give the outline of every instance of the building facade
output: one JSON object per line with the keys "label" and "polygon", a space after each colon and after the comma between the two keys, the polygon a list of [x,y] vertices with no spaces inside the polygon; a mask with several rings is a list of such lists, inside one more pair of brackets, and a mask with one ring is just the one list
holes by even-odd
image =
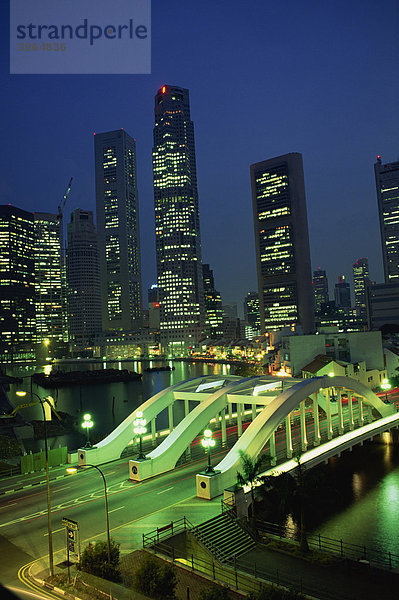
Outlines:
{"label": "building facade", "polygon": [[376,284],[368,286],[367,291],[367,319],[369,329],[379,329],[384,326],[399,326],[399,281],[394,281],[390,283]]}
{"label": "building facade", "polygon": [[370,283],[368,258],[360,258],[353,264],[353,276],[354,288],[355,306],[361,316],[366,314],[367,289],[367,285]]}
{"label": "building facade", "polygon": [[101,333],[102,327],[101,294],[98,242],[92,211],[77,209],[72,212],[67,231],[68,242],[66,262],[69,336],[71,342],[78,349],[87,345],[95,335]]}
{"label": "building facade", "polygon": [[35,266],[34,251],[34,219],[33,214],[10,205],[0,205],[0,332],[1,336],[0,347],[0,354],[3,361],[12,362],[20,360],[29,360],[35,358],[36,327],[35,314],[35,289],[34,270]]}
{"label": "building facade", "polygon": [[399,162],[382,164],[381,156],[377,156],[377,161],[374,165],[376,184],[379,216],[385,283],[394,282],[399,280]]}
{"label": "building facade", "polygon": [[139,222],[135,140],[122,129],[94,135],[95,157],[96,202],[97,226],[99,242],[102,295],[102,321],[104,330],[132,330],[140,328],[142,307],[141,296],[141,270]]}
{"label": "building facade", "polygon": [[328,279],[325,271],[319,268],[313,272],[313,286],[314,296],[315,312],[318,313],[322,310],[322,305],[328,303],[329,301]]}
{"label": "building facade", "polygon": [[160,321],[161,342],[173,353],[182,351],[201,337],[204,323],[204,301],[196,163],[194,137],[194,127],[190,115],[189,93],[187,89],[166,85],[160,88],[155,97],[155,125],[153,133],[153,173],[156,243],[157,273],[161,314]]}
{"label": "building facade", "polygon": [[336,307],[343,307],[347,308],[351,307],[351,301],[350,288],[349,283],[345,282],[345,277],[346,276],[342,275],[338,277],[338,281],[335,285],[334,290],[334,298]]}
{"label": "building facade", "polygon": [[305,334],[314,331],[314,312],[307,216],[302,154],[291,153],[251,165],[251,180],[258,282],[261,327],[262,333],[280,329],[300,323]]}
{"label": "building facade", "polygon": [[213,271],[208,264],[202,264],[203,272],[204,301],[205,315],[205,334],[211,338],[215,338],[223,336],[223,310],[221,296],[219,292],[215,289],[215,285]]}
{"label": "building facade", "polygon": [[36,343],[43,344],[54,346],[65,339],[65,305],[63,297],[62,274],[61,221],[57,214],[45,213],[34,213],[34,256],[35,290],[36,334]]}
{"label": "building facade", "polygon": [[256,336],[260,334],[260,323],[259,300],[259,296],[257,292],[248,292],[244,300],[243,309],[244,307],[244,320],[249,329],[246,328],[246,339],[252,339]]}

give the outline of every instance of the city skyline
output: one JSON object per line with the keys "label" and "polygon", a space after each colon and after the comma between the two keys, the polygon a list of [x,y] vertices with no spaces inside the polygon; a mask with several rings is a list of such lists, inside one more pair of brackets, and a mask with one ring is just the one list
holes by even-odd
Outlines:
{"label": "city skyline", "polygon": [[[4,134],[9,142],[4,164],[5,176],[1,183],[2,201],[30,211],[55,212],[70,176],[74,175],[74,186],[66,205],[65,223],[74,208],[94,210],[95,202],[91,135],[96,131],[109,131],[124,127],[137,138],[137,152],[143,262],[143,290],[156,281],[153,223],[151,158],[152,100],[155,91],[166,82],[190,89],[192,110],[195,115],[203,261],[212,265],[223,299],[241,304],[246,292],[257,288],[254,245],[235,243],[252,235],[248,166],[267,157],[294,151],[303,153],[308,210],[312,270],[325,269],[332,284],[342,272],[351,281],[351,265],[360,256],[369,256],[371,279],[383,282],[382,258],[373,167],[377,154],[381,154],[384,163],[397,160],[398,152],[393,133],[398,128],[397,83],[390,77],[398,56],[390,44],[395,30],[394,4],[389,2],[381,12],[370,2],[345,5],[345,22],[340,17],[340,6],[311,8],[288,2],[286,9],[255,3],[239,42],[228,34],[242,23],[242,7],[232,2],[227,28],[222,7],[212,5],[212,19],[209,25],[210,6],[205,3],[198,10],[172,2],[167,11],[160,2],[153,2],[153,74],[149,76],[8,76],[7,30],[3,38],[2,73],[4,94]],[[339,243],[326,243],[326,224],[335,231]],[[257,71],[258,59],[264,59],[269,72],[268,78]],[[165,29],[169,31],[167,46],[162,42]],[[3,23],[7,25],[7,8],[3,6]],[[293,16],[286,25],[286,10]],[[25,177],[18,175],[22,163]],[[288,38],[293,42],[291,47],[284,43]],[[201,53],[193,51],[201,43]],[[126,89],[131,99],[125,102]],[[211,60],[214,68],[206,68]]]}

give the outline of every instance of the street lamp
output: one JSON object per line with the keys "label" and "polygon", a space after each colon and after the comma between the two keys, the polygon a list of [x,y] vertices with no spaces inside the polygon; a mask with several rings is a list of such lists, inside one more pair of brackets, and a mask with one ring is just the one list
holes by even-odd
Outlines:
{"label": "street lamp", "polygon": [[[331,397],[332,402],[335,402],[334,388],[332,386],[331,388],[331,393],[332,399]],[[334,372],[329,372],[328,375],[330,377],[335,377]]]}
{"label": "street lamp", "polygon": [[215,440],[212,439],[212,432],[209,428],[204,431],[204,437],[201,442],[203,447],[207,449],[208,461],[208,465],[205,471],[206,474],[214,474],[215,471],[211,465],[211,447],[215,446]]}
{"label": "street lamp", "polygon": [[66,469],[66,473],[72,474],[77,472],[78,468],[84,468],[88,467],[95,468],[99,472],[102,477],[104,486],[105,513],[106,517],[106,525],[107,545],[108,563],[111,564],[111,549],[110,538],[109,523],[108,504],[107,491],[106,480],[104,474],[101,469],[97,466],[92,464],[87,464],[85,465],[81,465],[78,467],[71,467]]}
{"label": "street lamp", "polygon": [[390,384],[388,379],[386,378],[384,378],[380,387],[385,391],[385,400],[386,404],[388,402],[387,395],[387,391],[391,389],[391,384]]}
{"label": "street lamp", "polygon": [[143,411],[136,411],[136,418],[133,423],[134,425],[134,433],[139,436],[139,454],[138,459],[146,459],[142,449],[142,435],[146,433],[147,429],[145,426],[147,422],[145,418],[143,418]]}
{"label": "street lamp", "polygon": [[91,449],[92,445],[90,441],[90,430],[93,426],[94,424],[89,413],[87,413],[83,415],[83,419],[82,425],[81,423],[82,428],[86,429],[87,439],[86,443],[84,447],[86,449]]}
{"label": "street lamp", "polygon": [[[52,540],[51,509],[50,497],[49,476],[48,444],[47,435],[46,414],[44,404],[46,401],[50,406],[50,408],[54,410],[49,400],[40,398],[40,396],[34,392],[30,392],[31,396],[36,396],[42,408],[43,416],[44,437],[45,445],[45,461],[46,479],[47,501],[48,532],[49,561],[50,576],[54,575],[53,547]],[[26,396],[26,391],[17,391],[16,395],[20,397]]]}

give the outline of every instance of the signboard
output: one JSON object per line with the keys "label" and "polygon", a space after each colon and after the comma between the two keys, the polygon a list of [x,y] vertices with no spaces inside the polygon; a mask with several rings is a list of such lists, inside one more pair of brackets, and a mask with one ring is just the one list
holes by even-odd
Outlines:
{"label": "signboard", "polygon": [[67,518],[63,518],[62,523],[66,529],[66,547],[67,561],[69,566],[70,560],[78,562],[80,559],[79,531],[79,524],[75,521]]}

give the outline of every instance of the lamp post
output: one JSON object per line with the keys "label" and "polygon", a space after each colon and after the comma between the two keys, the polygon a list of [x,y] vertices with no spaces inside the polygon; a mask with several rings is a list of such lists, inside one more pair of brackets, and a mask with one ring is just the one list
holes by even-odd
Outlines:
{"label": "lamp post", "polygon": [[215,446],[215,440],[212,439],[212,432],[209,428],[204,431],[204,437],[201,442],[203,447],[207,449],[208,463],[207,467],[205,471],[206,474],[212,474],[215,472],[212,466],[211,465],[211,447]]}
{"label": "lamp post", "polygon": [[[50,495],[49,476],[48,444],[47,435],[46,415],[44,406],[44,402],[47,399],[41,399],[39,395],[34,392],[30,392],[31,396],[36,396],[41,406],[43,414],[44,439],[45,445],[45,459],[46,481],[47,501],[48,535],[49,558],[49,562],[50,576],[54,575],[53,547],[52,538],[51,509]],[[24,397],[27,393],[24,391],[17,391],[16,395],[20,397]],[[47,402],[51,408],[51,404],[48,400]]]}
{"label": "lamp post", "polygon": [[85,464],[87,465],[82,465],[78,467],[73,467],[66,469],[67,473],[72,474],[77,472],[78,468],[84,468],[88,467],[95,468],[99,472],[102,477],[104,486],[105,513],[106,519],[106,527],[107,545],[108,563],[111,564],[111,549],[110,538],[109,521],[108,504],[107,491],[106,480],[104,474],[101,469],[97,466],[92,464]]}
{"label": "lamp post", "polygon": [[[332,402],[335,402],[334,388],[332,386],[331,389]],[[331,377],[335,377],[334,372],[329,372],[328,376]]]}
{"label": "lamp post", "polygon": [[133,423],[134,427],[134,433],[139,436],[139,454],[138,459],[146,459],[142,449],[142,435],[147,432],[146,424],[147,422],[145,418],[143,418],[143,411],[136,411],[136,418]]}
{"label": "lamp post", "polygon": [[87,413],[83,415],[83,419],[82,425],[81,423],[82,428],[86,429],[87,439],[86,443],[84,447],[86,449],[91,449],[92,445],[90,441],[90,430],[93,426],[94,424],[89,413]]}
{"label": "lamp post", "polygon": [[387,396],[387,391],[391,389],[391,384],[390,384],[388,379],[386,378],[384,378],[380,387],[385,391],[385,403],[389,402],[388,401]]}

